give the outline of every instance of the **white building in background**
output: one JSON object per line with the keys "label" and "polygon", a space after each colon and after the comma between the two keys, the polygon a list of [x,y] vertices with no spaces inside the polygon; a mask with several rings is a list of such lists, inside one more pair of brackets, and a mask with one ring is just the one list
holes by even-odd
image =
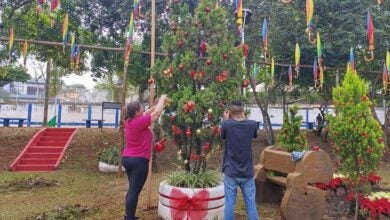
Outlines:
{"label": "white building in background", "polygon": [[39,79],[35,80],[29,80],[25,83],[21,82],[11,82],[3,86],[3,90],[7,93],[8,93],[11,99],[12,100],[17,101],[21,101],[38,102],[38,101],[43,99],[44,98],[45,86],[45,81],[42,79]]}

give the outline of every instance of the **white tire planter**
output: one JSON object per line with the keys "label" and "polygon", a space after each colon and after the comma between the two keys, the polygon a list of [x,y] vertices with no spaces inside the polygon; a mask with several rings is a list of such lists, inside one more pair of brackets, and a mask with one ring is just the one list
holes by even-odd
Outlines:
{"label": "white tire planter", "polygon": [[[108,164],[104,162],[99,161],[98,168],[101,172],[111,173],[112,172],[118,172],[118,166],[113,165],[109,164]],[[126,170],[122,165],[122,171],[126,171]]]}
{"label": "white tire planter", "polygon": [[223,183],[213,188],[184,188],[171,186],[164,181],[160,183],[159,192],[158,214],[162,219],[167,220],[186,219],[190,220],[213,219],[224,219],[224,204],[225,200]]}

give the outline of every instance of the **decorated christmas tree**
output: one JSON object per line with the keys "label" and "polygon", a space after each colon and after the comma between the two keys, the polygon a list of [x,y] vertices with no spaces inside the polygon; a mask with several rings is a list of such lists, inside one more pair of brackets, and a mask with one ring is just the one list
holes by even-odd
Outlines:
{"label": "decorated christmas tree", "polygon": [[302,120],[302,116],[298,115],[297,116],[298,111],[298,107],[297,106],[293,106],[289,108],[289,114],[285,113],[283,117],[283,123],[281,131],[278,133],[277,140],[279,145],[284,148],[289,152],[296,151],[301,151],[305,149],[306,147],[306,141],[305,132],[301,132],[300,128]]}
{"label": "decorated christmas tree", "polygon": [[[368,88],[367,83],[358,76],[356,72],[352,71],[347,71],[341,86],[336,87],[333,91],[333,101],[335,108],[335,116],[329,115],[328,117],[330,124],[330,134],[335,143],[335,151],[339,158],[339,171],[352,181],[350,186],[354,191],[356,199],[358,194],[363,188],[364,183],[361,180],[377,169],[384,150],[383,137],[383,132],[379,123],[374,118],[371,113],[370,108],[371,102],[367,96]],[[358,202],[355,206],[358,207]]]}
{"label": "decorated christmas tree", "polygon": [[219,127],[222,114],[232,100],[237,99],[243,100],[241,92],[243,77],[242,58],[244,54],[240,46],[236,47],[233,35],[229,29],[227,11],[222,7],[218,7],[216,0],[202,0],[192,15],[188,5],[183,1],[172,1],[169,7],[169,20],[170,30],[164,35],[163,48],[170,56],[158,61],[155,69],[157,84],[157,89],[161,94],[166,93],[171,99],[170,105],[166,108],[162,121],[165,136],[169,136],[174,144],[178,147],[178,157],[186,170],[195,173],[204,172],[210,154],[221,141],[219,135]]}

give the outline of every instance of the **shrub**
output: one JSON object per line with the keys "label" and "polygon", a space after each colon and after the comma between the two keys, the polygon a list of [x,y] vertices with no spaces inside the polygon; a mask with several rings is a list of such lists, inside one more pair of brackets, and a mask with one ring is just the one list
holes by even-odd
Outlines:
{"label": "shrub", "polygon": [[294,105],[294,106],[290,107],[289,110],[289,114],[285,113],[283,119],[283,124],[282,128],[277,137],[278,144],[289,152],[296,151],[301,151],[305,149],[306,149],[306,140],[305,133],[300,130],[301,123],[303,118],[299,115],[297,115],[298,109],[298,107]]}
{"label": "shrub", "polygon": [[118,159],[120,155],[120,152],[118,147],[116,146],[111,146],[113,147],[106,148],[102,150],[97,153],[97,159],[98,161],[117,166],[119,163]]}

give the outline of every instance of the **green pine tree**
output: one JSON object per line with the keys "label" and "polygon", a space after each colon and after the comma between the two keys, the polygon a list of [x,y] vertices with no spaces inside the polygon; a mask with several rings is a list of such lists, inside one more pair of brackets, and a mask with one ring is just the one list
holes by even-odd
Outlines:
{"label": "green pine tree", "polygon": [[243,99],[241,92],[244,71],[242,67],[243,50],[236,47],[233,35],[228,29],[228,13],[223,7],[215,7],[216,0],[202,0],[192,15],[188,5],[183,1],[172,1],[169,12],[170,29],[164,34],[163,49],[173,56],[158,61],[155,66],[158,89],[161,93],[167,93],[172,100],[163,117],[163,128],[166,134],[172,138],[179,149],[178,156],[182,161],[185,169],[194,173],[204,172],[209,155],[213,150],[213,146],[220,145],[219,130],[220,118],[228,103],[235,99]]}
{"label": "green pine tree", "polygon": [[[339,160],[339,171],[351,180],[351,185],[357,199],[357,195],[363,188],[364,183],[359,180],[365,176],[378,169],[379,162],[383,154],[384,147],[383,140],[383,132],[379,123],[374,118],[371,113],[370,108],[371,102],[367,96],[368,88],[367,83],[358,76],[356,72],[348,71],[345,76],[341,86],[336,87],[333,91],[333,100],[335,107],[336,116],[328,115],[329,122],[330,136],[334,140]],[[355,217],[357,217],[358,205],[356,201],[356,210]]]}
{"label": "green pine tree", "polygon": [[301,131],[300,128],[303,117],[299,115],[297,115],[298,111],[298,107],[294,105],[294,106],[290,107],[289,110],[289,114],[285,113],[283,119],[283,123],[282,128],[278,134],[277,137],[278,144],[289,152],[296,151],[301,151],[305,149],[306,147],[306,133]]}

